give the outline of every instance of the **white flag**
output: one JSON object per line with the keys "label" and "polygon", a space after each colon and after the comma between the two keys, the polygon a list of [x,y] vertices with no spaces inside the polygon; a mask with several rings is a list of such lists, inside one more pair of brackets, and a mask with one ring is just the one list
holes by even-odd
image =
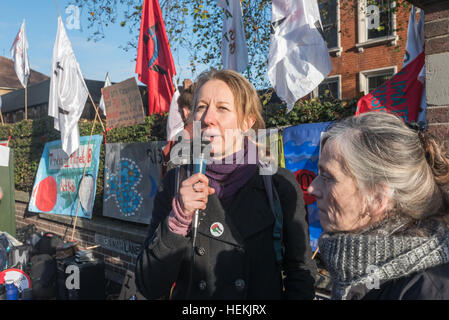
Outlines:
{"label": "white flag", "polygon": [[414,60],[423,50],[424,40],[425,42],[424,27],[424,13],[421,9],[420,15],[419,22],[417,22],[417,14],[415,6],[412,5],[412,8],[410,13],[409,20],[407,36],[406,51],[404,57],[403,68],[410,62]]}
{"label": "white flag", "polygon": [[49,106],[48,114],[55,119],[54,127],[61,132],[61,136],[62,148],[68,156],[79,148],[79,140],[78,121],[81,115],[88,96],[88,90],[81,72],[79,65],[76,60],[70,41],[66,33],[61,17],[58,17],[58,29],[53,52],[51,80],[50,81]]}
{"label": "white flag", "polygon": [[180,98],[180,94],[179,90],[176,90],[173,96],[171,101],[169,113],[167,121],[167,128],[166,126],[167,134],[167,141],[169,141],[173,139],[176,135],[184,129],[184,122],[181,115],[179,108],[178,101],[179,96]]}
{"label": "white flag", "polygon": [[225,69],[231,69],[239,72],[243,72],[246,70],[248,63],[248,52],[242,18],[242,12],[240,0],[218,0],[218,6],[222,7],[224,11],[224,19],[222,33],[221,51],[223,67]]}
{"label": "white flag", "polygon": [[[102,93],[101,99],[99,105],[100,109],[102,110],[104,115],[106,116],[106,108],[105,106],[103,94]],[[104,83],[104,88],[110,86],[111,84],[111,82],[109,78],[108,74],[106,74],[105,85]]]}
{"label": "white flag", "polygon": [[322,35],[322,27],[317,0],[272,0],[272,21],[273,33],[271,38],[268,67],[268,77],[278,96],[287,103],[288,113],[292,109],[296,101],[308,94],[320,84],[332,70],[332,66],[327,46]]}
{"label": "white flag", "polygon": [[13,58],[14,62],[15,69],[17,76],[23,87],[27,86],[30,74],[30,70],[28,56],[27,52],[28,48],[28,43],[26,38],[25,27],[25,21],[24,19],[19,31],[17,34],[12,46],[10,50],[12,58]]}
{"label": "white flag", "polygon": [[[419,17],[419,22],[417,22],[417,12],[416,7],[412,5],[412,7],[409,18],[408,31],[407,36],[406,51],[404,57],[403,68],[409,63],[415,59],[424,49],[425,36],[424,31],[424,11],[421,9]],[[420,107],[421,109],[418,115],[418,122],[427,123],[426,114],[426,110],[427,106],[426,101],[425,74],[425,63],[418,76],[418,80],[423,83],[424,87],[422,94]]]}

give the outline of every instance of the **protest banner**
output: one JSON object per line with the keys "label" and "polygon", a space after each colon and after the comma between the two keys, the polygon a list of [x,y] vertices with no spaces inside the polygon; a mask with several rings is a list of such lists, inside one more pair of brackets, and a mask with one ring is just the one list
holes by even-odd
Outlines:
{"label": "protest banner", "polygon": [[109,217],[127,221],[149,224],[154,200],[160,180],[163,160],[162,149],[165,143],[163,142],[146,142],[144,143],[111,143],[106,145],[105,173],[104,186],[103,215]]}
{"label": "protest banner", "polygon": [[321,123],[303,124],[286,128],[283,133],[285,168],[294,173],[295,177],[298,182],[303,193],[304,202],[307,208],[309,226],[310,242],[313,250],[316,250],[319,237],[322,231],[320,223],[318,210],[315,198],[307,193],[307,188],[313,180],[318,174],[318,165],[320,150],[320,141],[321,133],[325,131],[332,122],[325,122]]}
{"label": "protest banner", "polygon": [[48,213],[74,216],[77,214],[78,202],[80,202],[78,216],[91,219],[95,196],[99,162],[100,149],[103,137],[99,135],[92,136],[90,145],[88,145],[90,136],[80,137],[80,147],[68,157],[62,149],[60,140],[50,142],[45,144],[44,150],[39,165],[29,205],[29,211],[40,213]]}
{"label": "protest banner", "polygon": [[103,96],[105,105],[107,112],[106,125],[107,129],[130,126],[137,124],[143,123],[145,115],[140,92],[135,78],[131,78],[124,81],[101,89]]}
{"label": "protest banner", "polygon": [[420,110],[421,100],[423,89],[423,84],[419,81],[418,77],[425,61],[424,51],[397,73],[392,76],[389,80],[360,99],[357,104],[356,115],[366,112],[387,112],[392,113],[400,117],[406,122],[417,122]]}

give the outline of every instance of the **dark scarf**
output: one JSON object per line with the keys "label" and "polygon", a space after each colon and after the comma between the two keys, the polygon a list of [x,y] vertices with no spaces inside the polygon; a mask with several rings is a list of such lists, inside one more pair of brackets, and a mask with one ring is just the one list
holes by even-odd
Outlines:
{"label": "dark scarf", "polygon": [[253,143],[246,138],[245,137],[243,149],[225,158],[218,162],[216,161],[206,166],[206,175],[209,179],[209,186],[215,189],[215,193],[220,200],[225,210],[229,209],[231,203],[237,193],[249,180],[256,172],[258,168],[258,157],[256,151],[256,159],[249,159],[248,145]]}

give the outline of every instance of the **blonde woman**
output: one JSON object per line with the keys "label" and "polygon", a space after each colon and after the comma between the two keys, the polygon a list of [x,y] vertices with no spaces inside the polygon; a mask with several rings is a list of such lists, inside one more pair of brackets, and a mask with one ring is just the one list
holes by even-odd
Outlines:
{"label": "blonde woman", "polygon": [[323,148],[319,163],[319,174],[309,187],[308,192],[316,198],[322,227],[325,231],[319,241],[320,253],[331,275],[333,284],[332,299],[449,299],[449,233],[446,225],[443,221],[448,209],[448,195],[443,188],[449,181],[449,161],[438,142],[429,134],[410,129],[399,117],[385,113],[366,113],[356,117],[350,117],[338,123],[325,134],[322,142]]}
{"label": "blonde woman", "polygon": [[[264,178],[259,173],[257,159],[250,159],[249,150],[252,142],[242,137],[250,130],[256,131],[264,128],[259,97],[251,84],[237,72],[226,70],[212,70],[200,75],[195,84],[193,120],[200,122],[202,138],[208,141],[212,162],[207,165],[205,173],[188,174],[188,166],[181,166],[181,183],[178,191],[173,171],[168,172],[156,197],[148,237],[137,260],[136,273],[136,283],[143,295],[150,299],[164,298],[183,299],[279,299],[283,298],[298,299],[312,299],[314,295],[315,266],[312,260],[302,195],[292,173],[280,167],[272,177],[272,185],[277,192],[279,201],[283,220],[280,232],[285,251],[282,255],[282,261],[277,259],[280,252],[276,250],[273,231],[277,221],[272,210]],[[201,210],[196,242],[192,251],[192,221],[195,210]],[[281,274],[281,270],[285,271],[285,280]]]}

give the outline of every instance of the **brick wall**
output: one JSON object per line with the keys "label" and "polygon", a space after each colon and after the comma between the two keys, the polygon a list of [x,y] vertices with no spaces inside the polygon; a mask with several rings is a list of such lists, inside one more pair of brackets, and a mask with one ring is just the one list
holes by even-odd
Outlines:
{"label": "brick wall", "polygon": [[443,140],[447,140],[449,136],[449,38],[449,4],[448,1],[424,6],[425,14],[425,34],[426,72],[426,92],[427,110],[428,130],[435,135]]}
{"label": "brick wall", "polygon": [[396,16],[396,24],[398,39],[396,46],[388,43],[381,43],[363,48],[363,52],[360,52],[356,46],[358,42],[358,28],[357,7],[354,1],[340,0],[340,38],[342,51],[340,56],[331,55],[333,70],[329,76],[336,75],[341,75],[342,99],[351,99],[359,96],[359,75],[360,71],[396,66],[399,71],[402,67],[405,50],[410,6],[407,8],[400,6]]}
{"label": "brick wall", "polygon": [[[92,249],[94,256],[105,261],[106,271],[106,278],[120,285],[122,284],[125,274],[128,269],[134,271],[137,253],[145,238],[147,226],[117,220],[98,216],[94,216],[91,220],[82,218],[77,219],[77,225],[73,238],[81,249],[92,246],[100,245],[98,248]],[[74,221],[74,218],[60,215],[31,213],[27,209],[29,199],[22,195],[16,198],[16,228],[20,228],[33,223],[39,231],[48,232],[52,232],[62,237],[64,241],[71,240]]]}

